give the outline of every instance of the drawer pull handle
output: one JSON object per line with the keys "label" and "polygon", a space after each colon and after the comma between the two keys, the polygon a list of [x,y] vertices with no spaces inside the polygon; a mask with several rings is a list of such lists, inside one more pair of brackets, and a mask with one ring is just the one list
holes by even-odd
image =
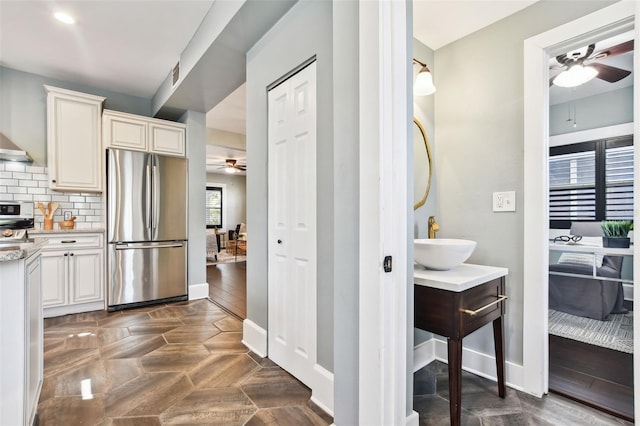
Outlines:
{"label": "drawer pull handle", "polygon": [[473,316],[486,309],[507,299],[508,297],[505,295],[499,295],[497,300],[493,301],[482,307],[476,310],[462,309],[461,310],[461,311],[470,315]]}
{"label": "drawer pull handle", "polygon": [[74,240],[62,240],[61,243],[64,244],[75,243],[78,241]]}

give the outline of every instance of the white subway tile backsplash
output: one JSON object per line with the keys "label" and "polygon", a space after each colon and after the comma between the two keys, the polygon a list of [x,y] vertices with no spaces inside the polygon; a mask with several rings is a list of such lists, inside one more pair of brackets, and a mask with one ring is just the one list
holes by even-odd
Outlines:
{"label": "white subway tile backsplash", "polygon": [[48,175],[46,174],[39,174],[33,173],[33,177],[32,179],[36,181],[43,181],[47,183],[48,185]]}
{"label": "white subway tile backsplash", "polygon": [[[104,228],[104,218],[102,214],[104,209],[103,198],[100,194],[90,193],[76,193],[52,191],[49,187],[49,180],[46,167],[30,166],[0,161],[0,201],[32,201],[36,203],[41,202],[45,205],[49,202],[55,202],[59,204],[58,208],[54,217],[54,223],[64,220],[63,215],[65,211],[71,211],[72,216],[76,216],[76,228]],[[43,216],[36,205],[34,212],[36,227],[40,228],[43,224]]]}
{"label": "white subway tile backsplash", "polygon": [[23,164],[12,162],[5,162],[4,166],[4,170],[6,171],[19,172],[24,172],[26,166]]}
{"label": "white subway tile backsplash", "polygon": [[8,193],[21,194],[26,194],[27,192],[27,188],[25,187],[10,186],[6,188]]}
{"label": "white subway tile backsplash", "polygon": [[41,174],[42,174],[46,175],[47,171],[48,170],[44,167],[36,166],[26,166],[25,171],[26,169],[26,172]]}
{"label": "white subway tile backsplash", "polygon": [[32,173],[14,172],[13,173],[13,177],[14,179],[27,180],[31,180],[32,178]]}

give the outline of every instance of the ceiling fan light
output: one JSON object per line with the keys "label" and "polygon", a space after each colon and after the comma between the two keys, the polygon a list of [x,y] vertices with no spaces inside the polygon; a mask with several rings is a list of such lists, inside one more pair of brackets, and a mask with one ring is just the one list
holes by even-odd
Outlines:
{"label": "ceiling fan light", "polygon": [[423,96],[430,95],[435,93],[436,89],[433,83],[433,79],[432,75],[427,67],[423,67],[418,74],[414,83],[414,95],[419,96]]}
{"label": "ceiling fan light", "polygon": [[231,166],[227,166],[225,169],[226,174],[227,173],[231,173],[230,174],[236,173],[236,169],[235,168]]}
{"label": "ceiling fan light", "polygon": [[583,84],[595,78],[598,74],[598,70],[589,66],[585,67],[580,64],[577,64],[570,67],[569,69],[562,72],[553,79],[553,84],[562,87],[575,87]]}

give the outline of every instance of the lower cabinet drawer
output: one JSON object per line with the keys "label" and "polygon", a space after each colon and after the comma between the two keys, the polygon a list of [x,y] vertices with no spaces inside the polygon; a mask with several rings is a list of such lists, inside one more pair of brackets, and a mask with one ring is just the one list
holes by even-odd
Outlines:
{"label": "lower cabinet drawer", "polygon": [[47,234],[42,236],[49,240],[43,250],[62,250],[80,248],[103,248],[103,234],[70,234],[64,233],[66,234]]}

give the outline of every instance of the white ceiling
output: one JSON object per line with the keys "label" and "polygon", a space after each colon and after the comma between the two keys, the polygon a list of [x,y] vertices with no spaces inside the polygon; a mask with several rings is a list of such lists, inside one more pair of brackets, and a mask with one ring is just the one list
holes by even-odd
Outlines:
{"label": "white ceiling", "polygon": [[[195,33],[214,0],[181,1],[177,0],[143,0],[51,1],[33,0],[13,1],[1,0],[0,5],[0,65],[57,79],[79,83],[117,92],[148,98],[154,95]],[[65,25],[54,19],[53,12],[64,11],[75,17],[75,25]]]}
{"label": "white ceiling", "polygon": [[223,130],[234,133],[242,134],[246,134],[246,84],[242,85],[221,102],[212,109],[206,115],[206,124],[207,128],[211,128]]}
{"label": "white ceiling", "polygon": [[430,48],[436,50],[450,43],[496,22],[529,6],[539,0],[413,0],[413,25],[414,37]]}

